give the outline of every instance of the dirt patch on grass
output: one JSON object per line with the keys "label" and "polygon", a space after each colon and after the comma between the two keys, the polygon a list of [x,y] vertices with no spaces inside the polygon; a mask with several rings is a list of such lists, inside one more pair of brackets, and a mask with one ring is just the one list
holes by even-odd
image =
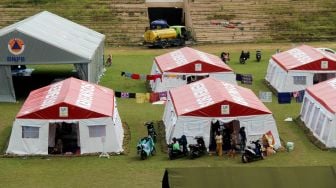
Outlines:
{"label": "dirt patch on grass", "polygon": [[127,154],[125,155],[129,154],[130,150],[129,145],[130,147],[131,137],[131,132],[129,127],[127,123],[125,122],[122,123],[122,124],[124,131],[123,147],[124,151],[123,150],[122,154]]}
{"label": "dirt patch on grass", "polygon": [[157,129],[157,143],[161,149],[161,150],[163,153],[167,153],[168,149],[168,147],[166,143],[165,132],[165,127],[163,121],[158,121],[155,123],[157,128],[156,131]]}

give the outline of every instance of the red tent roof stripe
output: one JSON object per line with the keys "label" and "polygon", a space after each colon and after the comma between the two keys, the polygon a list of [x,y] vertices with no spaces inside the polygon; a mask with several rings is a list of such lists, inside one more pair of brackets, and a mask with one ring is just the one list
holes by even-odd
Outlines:
{"label": "red tent roof stripe", "polygon": [[[74,119],[95,118],[113,116],[114,96],[113,90],[94,84],[74,78],[70,78],[65,80],[64,80],[39,89],[32,91],[28,97],[17,115],[17,118],[56,119]],[[68,110],[68,117],[60,117],[60,108],[63,104]]]}
{"label": "red tent roof stripe", "polygon": [[[174,104],[175,110],[178,115],[189,115],[196,114],[200,115],[213,117],[228,116],[242,116],[262,114],[272,114],[267,108],[255,95],[251,90],[238,86],[229,83],[223,82],[213,78],[207,78],[200,81],[187,85],[172,89],[170,92],[171,98]],[[221,111],[221,105],[227,105],[230,104],[230,114],[223,114]]]}
{"label": "red tent roof stripe", "polygon": [[326,108],[326,109],[332,113],[336,113],[336,78],[334,78],[309,87],[306,90],[313,98]]}
{"label": "red tent roof stripe", "polygon": [[[220,58],[214,55],[199,51],[188,47],[185,47],[180,49],[155,57],[155,62],[162,73],[165,72],[187,72],[192,70],[195,72],[203,72],[201,73],[210,72],[227,72],[233,70],[229,66],[222,62]],[[195,68],[189,69],[191,68],[186,66],[190,64],[195,64],[198,63],[202,64],[201,70],[195,70]]]}
{"label": "red tent roof stripe", "polygon": [[[310,46],[304,45],[297,47],[284,52],[279,53],[272,56],[272,59],[280,66],[285,70],[336,70],[336,59],[334,54],[320,50]],[[327,61],[328,62],[328,66],[323,68],[322,67],[322,61],[326,62]]]}

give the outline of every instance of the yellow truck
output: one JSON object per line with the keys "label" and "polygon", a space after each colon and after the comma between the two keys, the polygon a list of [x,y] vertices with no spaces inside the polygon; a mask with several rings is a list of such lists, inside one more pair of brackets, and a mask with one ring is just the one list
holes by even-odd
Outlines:
{"label": "yellow truck", "polygon": [[169,46],[184,46],[186,41],[190,40],[190,31],[187,30],[185,26],[170,26],[169,28],[148,30],[144,33],[144,40],[143,44],[146,46],[151,47],[158,47],[165,48]]}

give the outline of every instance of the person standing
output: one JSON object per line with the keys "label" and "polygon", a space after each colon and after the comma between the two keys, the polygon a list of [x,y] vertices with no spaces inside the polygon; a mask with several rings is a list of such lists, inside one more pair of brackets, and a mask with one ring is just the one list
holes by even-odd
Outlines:
{"label": "person standing", "polygon": [[219,131],[217,131],[216,134],[215,138],[216,142],[216,151],[218,155],[218,156],[222,156],[222,148],[223,138]]}
{"label": "person standing", "polygon": [[231,137],[230,144],[231,144],[229,152],[229,157],[234,158],[235,158],[236,150],[237,138],[235,130],[231,135]]}
{"label": "person standing", "polygon": [[109,54],[106,61],[105,65],[106,67],[110,67],[112,64],[112,56],[113,55]]}
{"label": "person standing", "polygon": [[240,148],[241,152],[243,152],[246,146],[246,142],[247,140],[246,136],[245,127],[241,127],[239,131],[240,139]]}

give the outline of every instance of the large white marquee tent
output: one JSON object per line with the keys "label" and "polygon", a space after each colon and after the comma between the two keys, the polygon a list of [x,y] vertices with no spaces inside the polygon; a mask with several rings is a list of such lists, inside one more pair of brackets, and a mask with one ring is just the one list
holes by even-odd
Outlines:
{"label": "large white marquee tent", "polygon": [[311,130],[315,137],[329,148],[336,148],[336,79],[334,78],[309,87],[306,90],[303,103],[301,109],[300,115],[301,119],[305,124],[305,126]]}
{"label": "large white marquee tent", "polygon": [[236,76],[232,69],[226,64],[217,56],[194,49],[187,47],[185,47],[180,49],[155,57],[151,72],[151,75],[162,75],[162,79],[151,80],[150,84],[152,91],[158,92],[167,91],[173,88],[183,85],[187,84],[189,79],[191,78],[199,80],[204,77],[211,77],[226,81],[230,83],[236,84]]}
{"label": "large white marquee tent", "polygon": [[13,125],[9,143],[6,153],[24,155],[47,155],[49,148],[55,147],[55,139],[57,136],[57,125],[64,123],[70,125],[71,135],[66,135],[76,141],[75,145],[79,148],[80,154],[102,152],[114,152],[118,153],[123,151],[122,145],[123,141],[123,129],[121,120],[118,112],[113,90],[81,80],[72,78],[67,79],[39,89],[32,91],[28,97],[17,115]]}
{"label": "large white marquee tent", "polygon": [[103,73],[103,59],[105,35],[99,33],[76,23],[46,11],[44,11],[7,27],[0,29],[0,58],[0,101],[9,102],[15,102],[16,100],[12,79],[11,66],[41,64],[74,64],[76,70],[80,79],[94,83],[98,83],[100,77]]}
{"label": "large white marquee tent", "polygon": [[281,145],[275,121],[271,112],[258,98],[250,89],[245,88],[226,82],[211,78],[207,78],[202,80],[170,90],[164,112],[163,119],[166,135],[166,142],[170,143],[173,137],[179,138],[183,135],[187,135],[188,143],[195,143],[194,136],[203,136],[205,140],[206,146],[209,146],[211,130],[211,123],[214,119],[225,123],[229,123],[235,121],[239,127],[245,127],[248,141],[259,139],[264,134],[271,130],[275,143],[274,145],[276,149]]}
{"label": "large white marquee tent", "polygon": [[331,78],[335,77],[336,73],[336,54],[334,54],[332,50],[330,50],[323,48],[316,48],[306,45],[301,45],[301,46],[273,55],[269,61],[266,77],[265,78],[272,86],[278,93],[287,92],[292,92],[304,90],[308,86],[310,86],[318,82],[324,81]]}

